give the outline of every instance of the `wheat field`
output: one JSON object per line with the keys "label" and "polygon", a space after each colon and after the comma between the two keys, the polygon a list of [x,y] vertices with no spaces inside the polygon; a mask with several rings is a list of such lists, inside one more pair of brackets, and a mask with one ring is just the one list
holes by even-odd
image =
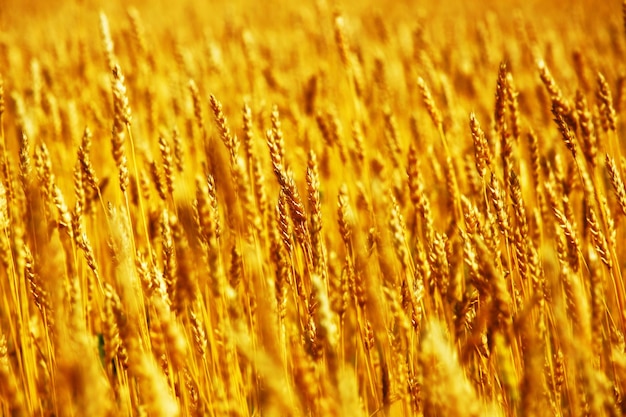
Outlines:
{"label": "wheat field", "polygon": [[626,1],[548,1],[420,2],[241,0],[226,2],[139,0],[131,5],[97,0],[4,0],[0,6],[0,404],[2,416],[508,416],[618,416],[626,413],[626,221],[626,156],[622,155],[626,132]]}

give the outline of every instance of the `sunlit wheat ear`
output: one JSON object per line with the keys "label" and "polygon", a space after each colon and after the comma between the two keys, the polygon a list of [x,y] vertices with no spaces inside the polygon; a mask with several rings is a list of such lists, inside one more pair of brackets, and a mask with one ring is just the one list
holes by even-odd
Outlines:
{"label": "sunlit wheat ear", "polygon": [[167,195],[165,179],[161,168],[156,161],[152,161],[149,165],[151,178],[154,185],[161,200],[164,202],[167,200]]}
{"label": "sunlit wheat ear", "polygon": [[589,208],[586,218],[586,221],[590,228],[591,237],[596,251],[607,268],[613,268],[613,261],[611,257],[606,237],[600,226],[596,212],[593,208]]}
{"label": "sunlit wheat ear", "polygon": [[532,243],[530,240],[528,224],[528,218],[526,212],[525,204],[523,200],[521,187],[518,175],[513,172],[509,178],[509,186],[510,196],[513,203],[514,213],[514,217],[516,225],[514,232],[514,237],[513,241],[515,248],[515,253],[518,264],[519,273],[523,280],[527,279],[529,247]]}
{"label": "sunlit wheat ear", "polygon": [[323,217],[320,198],[320,182],[316,154],[310,150],[308,157],[306,178],[307,188],[307,197],[310,215],[309,218],[311,238],[312,257],[316,271],[325,278],[327,268],[326,259],[326,250],[323,238]]}
{"label": "sunlit wheat ear", "polygon": [[626,216],[626,188],[624,184],[619,171],[617,167],[614,159],[607,154],[606,159],[607,168],[609,172],[609,175],[613,189],[617,198],[620,210],[622,214]]}
{"label": "sunlit wheat ear", "polygon": [[431,209],[431,205],[426,192],[426,188],[423,175],[418,157],[418,151],[416,147],[411,145],[408,152],[408,165],[407,170],[409,194],[410,199],[415,209],[415,223],[422,222],[423,226],[424,236],[427,242],[431,242],[434,234],[434,227],[433,214]]}
{"label": "sunlit wheat ear", "polygon": [[577,151],[576,142],[574,136],[570,128],[566,122],[559,106],[556,102],[553,102],[552,111],[554,116],[554,120],[558,127],[562,137],[564,143],[567,148],[572,154],[575,159],[577,155]]}
{"label": "sunlit wheat ear", "polygon": [[238,154],[239,142],[236,136],[231,134],[228,122],[223,112],[222,105],[213,94],[211,94],[209,100],[220,135],[223,142],[229,151],[232,158]]}
{"label": "sunlit wheat ear", "polygon": [[582,142],[581,144],[584,156],[590,165],[592,172],[597,164],[597,139],[592,114],[590,113],[585,95],[579,90],[576,91],[576,108],[580,129]]}
{"label": "sunlit wheat ear", "polygon": [[596,94],[599,102],[602,126],[605,131],[611,131],[615,132],[617,128],[616,114],[613,102],[612,94],[608,83],[602,73],[597,73],[597,84],[598,86]]}
{"label": "sunlit wheat ear", "polygon": [[199,90],[194,80],[189,80],[188,85],[189,90],[192,98],[194,114],[196,123],[199,129],[202,133],[204,135],[205,124],[204,119]]}
{"label": "sunlit wheat ear", "polygon": [[487,195],[493,205],[499,228],[502,234],[507,234],[510,232],[510,224],[508,214],[506,209],[503,190],[499,179],[492,172],[490,181],[487,187]]}
{"label": "sunlit wheat ear", "polygon": [[155,297],[152,301],[157,316],[167,349],[170,356],[172,365],[175,370],[182,370],[185,365],[188,348],[184,335],[178,323],[176,317],[163,298]]}
{"label": "sunlit wheat ear", "polygon": [[437,129],[443,129],[443,119],[441,114],[435,103],[430,90],[422,77],[418,77],[417,83],[423,102],[430,117],[433,123]]}
{"label": "sunlit wheat ear", "polygon": [[122,343],[122,335],[127,333],[125,316],[122,310],[121,302],[118,295],[111,285],[107,283],[104,287],[104,294],[105,300],[102,321],[103,319],[103,330],[105,361],[105,367],[109,367],[114,359],[120,359],[117,363],[126,366],[128,360],[126,350]]}
{"label": "sunlit wheat ear", "polygon": [[193,262],[194,258],[191,249],[190,243],[180,219],[175,214],[170,214],[168,221],[169,221],[172,230],[174,243],[174,253],[176,260],[176,268],[177,276],[175,282],[176,287],[174,290],[175,297],[173,301],[173,309],[178,313],[182,311],[196,300],[198,287],[197,276]]}
{"label": "sunlit wheat ear", "polygon": [[351,53],[349,44],[346,36],[345,29],[345,19],[341,14],[337,13],[334,17],[334,26],[335,42],[337,46],[341,60],[342,64],[346,67],[350,66]]}
{"label": "sunlit wheat ear", "polygon": [[291,223],[289,222],[287,202],[287,198],[285,193],[281,192],[279,195],[278,203],[276,207],[276,216],[277,224],[281,239],[284,247],[289,255],[293,250],[292,240],[291,233]]}
{"label": "sunlit wheat ear", "polygon": [[556,112],[561,115],[568,125],[575,126],[575,115],[571,103],[565,99],[561,90],[546,65],[545,61],[539,59],[537,65],[541,79],[549,94],[552,102],[552,107],[556,109]]}
{"label": "sunlit wheat ear", "polygon": [[39,311],[44,322],[53,327],[55,314],[54,314],[49,292],[48,292],[46,283],[42,279],[37,272],[35,268],[35,263],[32,252],[29,247],[25,245],[23,248],[24,266],[24,275],[27,280],[29,293],[33,300],[36,307]]}
{"label": "sunlit wheat ear", "polygon": [[172,154],[172,150],[169,143],[162,134],[159,138],[159,147],[163,166],[163,170],[164,178],[167,189],[170,196],[173,196],[174,190],[174,182],[175,178],[174,173],[174,158]]}
{"label": "sunlit wheat ear", "polygon": [[119,182],[121,191],[124,192],[128,189],[130,179],[129,175],[128,162],[126,154],[125,145],[126,129],[131,120],[131,113],[126,92],[126,88],[124,78],[119,67],[115,64],[112,69],[112,82],[114,119],[111,138],[113,158],[118,168],[119,174]]}
{"label": "sunlit wheat ear", "polygon": [[463,376],[463,372],[456,353],[446,336],[446,329],[442,324],[436,321],[431,321],[427,327],[427,332],[420,349],[419,361],[424,382],[422,386],[423,391],[424,409],[425,414],[456,416],[480,416],[482,407],[471,382]]}
{"label": "sunlit wheat ear", "polygon": [[499,67],[496,88],[496,93],[495,95],[496,99],[494,109],[495,109],[494,118],[497,132],[503,137],[505,134],[507,127],[506,119],[507,103],[506,81],[507,67],[505,62],[502,62]]}
{"label": "sunlit wheat ear", "polygon": [[521,135],[521,115],[519,107],[519,93],[516,87],[512,73],[508,72],[506,75],[506,81],[505,85],[510,122],[513,138],[517,143]]}
{"label": "sunlit wheat ear", "polygon": [[175,417],[180,415],[180,407],[170,390],[164,374],[160,371],[156,362],[140,345],[139,340],[132,336],[129,340],[129,372],[136,378],[143,393],[143,404],[150,414],[161,417]]}
{"label": "sunlit wheat ear", "polygon": [[107,16],[101,11],[99,15],[100,23],[100,31],[101,39],[108,68],[113,69],[116,63],[116,59],[114,53],[114,46],[111,35],[110,31],[109,22]]}
{"label": "sunlit wheat ear", "polygon": [[485,177],[488,167],[490,167],[492,158],[488,143],[486,139],[485,134],[476,118],[475,113],[470,113],[470,127],[474,145],[475,161],[477,170],[481,178]]}
{"label": "sunlit wheat ear", "polygon": [[579,267],[579,254],[581,250],[578,238],[574,228],[570,222],[563,213],[556,208],[552,208],[559,226],[562,230],[567,243],[567,257],[570,267],[576,272]]}
{"label": "sunlit wheat ear", "polygon": [[136,8],[130,7],[127,11],[128,16],[131,24],[133,39],[135,43],[140,56],[145,56],[148,51],[145,29],[139,12]]}
{"label": "sunlit wheat ear", "polygon": [[78,161],[80,165],[82,178],[89,190],[87,192],[89,197],[96,195],[100,192],[99,184],[99,180],[97,176],[91,160],[92,134],[89,128],[85,128],[78,151]]}
{"label": "sunlit wheat ear", "polygon": [[170,218],[167,209],[163,209],[159,216],[159,224],[162,246],[163,276],[167,286],[167,296],[168,300],[174,299],[177,285],[177,279],[178,275],[177,270],[177,264],[176,255],[174,251],[174,245],[172,233],[172,229],[170,223]]}
{"label": "sunlit wheat ear", "polygon": [[285,142],[283,133],[282,128],[278,106],[274,105],[271,112],[270,116],[271,124],[271,130],[275,145],[277,153],[283,165],[285,166],[288,164],[285,160]]}
{"label": "sunlit wheat ear", "polygon": [[184,169],[185,157],[185,152],[183,144],[183,140],[177,127],[175,126],[171,130],[173,145],[173,156],[176,169],[177,173],[182,173]]}

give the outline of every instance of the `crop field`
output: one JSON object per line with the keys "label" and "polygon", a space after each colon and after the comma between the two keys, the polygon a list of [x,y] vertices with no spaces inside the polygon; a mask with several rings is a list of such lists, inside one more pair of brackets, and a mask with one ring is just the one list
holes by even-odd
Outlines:
{"label": "crop field", "polygon": [[626,414],[626,124],[626,1],[394,1],[184,1],[0,0],[0,415],[73,417],[302,416],[503,416],[618,416]]}

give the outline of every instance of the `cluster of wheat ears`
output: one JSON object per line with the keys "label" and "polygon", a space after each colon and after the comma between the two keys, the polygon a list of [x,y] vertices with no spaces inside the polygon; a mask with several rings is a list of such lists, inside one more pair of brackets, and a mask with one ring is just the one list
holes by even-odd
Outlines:
{"label": "cluster of wheat ears", "polygon": [[263,15],[263,6],[232,5],[210,25],[187,9],[184,27],[159,26],[138,9],[80,12],[88,2],[73,2],[65,24],[30,32],[0,31],[0,407],[3,416],[375,416],[619,416],[626,411],[626,297],[623,271],[626,252],[626,159],[622,152],[626,129],[620,118],[626,111],[626,37],[618,0],[591,16],[583,9],[566,10],[567,18],[551,17],[549,26],[524,12],[476,11],[470,16],[413,10],[409,4],[394,10],[347,9],[321,1]]}

